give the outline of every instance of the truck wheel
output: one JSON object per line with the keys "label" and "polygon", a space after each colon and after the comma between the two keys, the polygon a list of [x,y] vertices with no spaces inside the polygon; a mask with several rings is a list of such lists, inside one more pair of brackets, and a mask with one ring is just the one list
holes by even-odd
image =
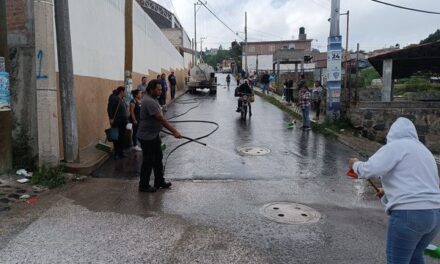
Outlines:
{"label": "truck wheel", "polygon": [[217,90],[215,89],[211,89],[210,92],[211,95],[215,95],[217,92]]}

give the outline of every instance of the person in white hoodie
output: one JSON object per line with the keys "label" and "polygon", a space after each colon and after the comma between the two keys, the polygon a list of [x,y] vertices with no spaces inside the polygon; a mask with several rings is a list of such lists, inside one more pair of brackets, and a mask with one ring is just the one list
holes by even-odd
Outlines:
{"label": "person in white hoodie", "polygon": [[355,158],[350,159],[349,166],[361,179],[367,179],[375,177],[380,178],[383,186],[382,201],[386,207],[386,211],[390,216],[388,225],[386,253],[388,264],[413,263],[424,263],[423,251],[436,236],[440,229],[440,184],[436,162],[430,151],[419,141],[414,124],[406,118],[400,117],[392,125],[387,136],[387,143],[365,162],[360,161]]}

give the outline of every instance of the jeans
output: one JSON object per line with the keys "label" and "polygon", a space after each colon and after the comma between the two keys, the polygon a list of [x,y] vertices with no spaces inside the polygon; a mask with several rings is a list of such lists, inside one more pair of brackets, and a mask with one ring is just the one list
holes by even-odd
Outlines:
{"label": "jeans", "polygon": [[310,127],[310,119],[309,117],[310,107],[305,107],[307,108],[302,109],[303,121],[303,126],[306,127]]}
{"label": "jeans", "polygon": [[141,169],[141,173],[140,177],[139,188],[145,188],[149,186],[151,172],[154,171],[154,186],[159,186],[164,183],[164,170],[162,161],[163,155],[161,148],[161,141],[158,135],[155,139],[151,140],[144,140],[140,139],[142,149],[143,157],[143,161]]}
{"label": "jeans", "polygon": [[268,91],[269,85],[268,83],[263,83],[262,86],[262,92],[265,93]]}
{"label": "jeans", "polygon": [[174,99],[175,97],[176,85],[171,85],[170,89],[171,99]]}
{"label": "jeans", "polygon": [[423,253],[425,249],[438,233],[440,229],[440,209],[433,209],[429,210],[393,210],[390,215],[387,234],[387,246],[386,251],[388,264],[421,264],[425,263]]}
{"label": "jeans", "polygon": [[159,98],[159,104],[162,106],[166,105],[167,90],[162,90],[162,93]]}

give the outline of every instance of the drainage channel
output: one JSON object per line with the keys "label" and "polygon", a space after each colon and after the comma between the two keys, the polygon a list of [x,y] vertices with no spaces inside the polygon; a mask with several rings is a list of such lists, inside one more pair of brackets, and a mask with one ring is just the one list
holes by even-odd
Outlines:
{"label": "drainage channel", "polygon": [[277,202],[273,203],[267,204],[260,209],[260,213],[268,219],[279,223],[288,224],[298,224],[315,223],[319,221],[321,217],[320,213],[314,209],[310,207],[301,204],[286,202]]}
{"label": "drainage channel", "polygon": [[255,156],[261,156],[266,155],[270,153],[270,150],[266,148],[260,147],[238,147],[237,150],[240,154],[244,155]]}

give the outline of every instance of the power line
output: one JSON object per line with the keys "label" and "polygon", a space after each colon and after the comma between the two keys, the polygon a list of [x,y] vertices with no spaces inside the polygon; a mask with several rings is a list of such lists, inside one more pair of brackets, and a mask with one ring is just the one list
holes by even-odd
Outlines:
{"label": "power line", "polygon": [[236,35],[243,40],[243,38],[237,35],[236,33],[237,32],[233,30],[222,20],[211,10],[207,7],[207,5],[200,0],[198,1],[216,18],[235,35]]}
{"label": "power line", "polygon": [[385,2],[384,2],[377,0],[371,0],[371,1],[386,5],[402,9],[413,11],[425,13],[431,14],[435,14],[440,15],[440,12],[436,12],[423,10],[411,8],[397,5]]}

